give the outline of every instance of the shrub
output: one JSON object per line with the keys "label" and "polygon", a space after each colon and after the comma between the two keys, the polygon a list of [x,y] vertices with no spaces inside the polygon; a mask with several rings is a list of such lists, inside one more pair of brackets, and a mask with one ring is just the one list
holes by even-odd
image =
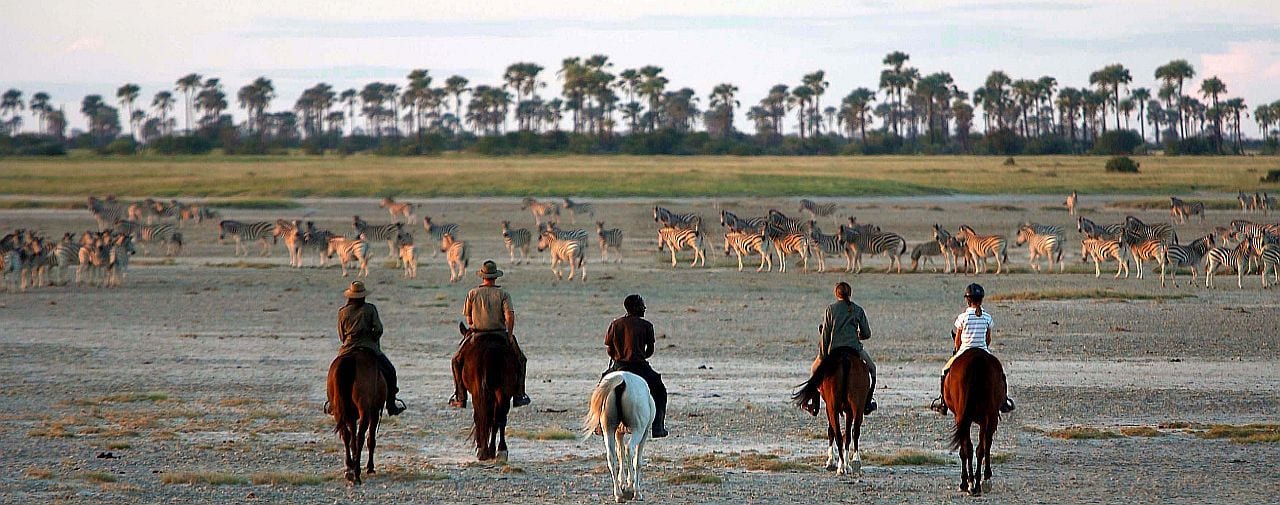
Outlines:
{"label": "shrub", "polygon": [[1193,137],[1191,138],[1176,139],[1170,138],[1165,141],[1165,155],[1204,155],[1215,154],[1215,150],[1213,144],[1209,139]]}
{"label": "shrub", "polygon": [[122,137],[114,140],[98,151],[100,154],[109,155],[134,155],[137,151],[137,144],[131,137]]}
{"label": "shrub", "polygon": [[1261,178],[1261,182],[1274,183],[1280,182],[1280,170],[1268,170],[1267,175]]}
{"label": "shrub", "polygon": [[196,154],[207,154],[213,149],[213,145],[207,138],[196,136],[163,136],[152,141],[149,147],[153,152],[163,155]]}
{"label": "shrub", "polygon": [[1020,137],[1013,130],[1006,128],[990,131],[982,140],[976,150],[980,153],[995,155],[1004,155],[1009,156],[1024,153],[1024,140]]}
{"label": "shrub", "polygon": [[1140,163],[1126,156],[1117,156],[1109,159],[1106,164],[1105,167],[1106,172],[1133,173],[1138,173],[1139,169]]}
{"label": "shrub", "polygon": [[1074,147],[1068,139],[1057,135],[1048,135],[1028,140],[1025,149],[1025,154],[1036,155],[1065,155],[1074,153]]}
{"label": "shrub", "polygon": [[1123,155],[1134,154],[1144,143],[1143,139],[1138,133],[1131,130],[1113,130],[1102,134],[1097,139],[1092,149],[1092,153],[1103,155]]}
{"label": "shrub", "polygon": [[62,140],[54,136],[31,134],[20,134],[12,137],[6,136],[0,136],[0,155],[39,156],[57,156],[66,154],[66,146]]}

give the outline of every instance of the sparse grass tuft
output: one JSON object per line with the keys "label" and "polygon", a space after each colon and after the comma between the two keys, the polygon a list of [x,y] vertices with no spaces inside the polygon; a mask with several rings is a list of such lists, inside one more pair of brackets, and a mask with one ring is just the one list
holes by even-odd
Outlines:
{"label": "sparse grass tuft", "polygon": [[98,484],[116,482],[117,479],[115,475],[104,472],[82,472],[75,475],[75,478],[84,481]]}
{"label": "sparse grass tuft", "polygon": [[250,482],[255,485],[280,485],[299,486],[318,485],[333,479],[331,476],[322,476],[302,473],[270,471],[268,472],[260,472],[252,474],[249,478]]}
{"label": "sparse grass tuft", "polygon": [[122,403],[145,402],[161,402],[169,399],[168,394],[157,392],[121,392],[101,397],[94,400],[88,400],[88,405],[103,403]]}
{"label": "sparse grass tuft", "polygon": [[1197,437],[1208,439],[1227,439],[1235,443],[1273,443],[1280,442],[1280,424],[1254,424],[1238,425],[1217,424],[1210,426],[1208,430],[1196,433]]}
{"label": "sparse grass tuft", "polygon": [[24,474],[27,478],[46,480],[52,478],[54,474],[51,469],[43,468],[38,468],[32,467],[24,470]]}
{"label": "sparse grass tuft", "polygon": [[703,484],[720,484],[724,482],[722,478],[713,474],[690,472],[683,472],[667,478],[665,482],[678,485]]}
{"label": "sparse grass tuft", "polygon": [[173,473],[168,473],[161,476],[161,482],[167,484],[196,484],[219,485],[241,485],[248,484],[248,480],[242,476],[220,472],[177,472]]}
{"label": "sparse grass tuft", "polygon": [[1144,300],[1174,300],[1195,297],[1191,294],[1163,294],[1129,293],[1098,289],[1049,289],[1038,291],[1027,291],[989,294],[986,299],[990,301],[1043,301],[1089,299],[1100,300],[1121,300],[1125,301]]}
{"label": "sparse grass tuft", "polygon": [[1132,437],[1156,437],[1163,436],[1164,433],[1155,428],[1147,426],[1131,426],[1129,427],[1123,427],[1120,429],[1120,433],[1125,436]]}
{"label": "sparse grass tuft", "polygon": [[128,449],[132,448],[132,444],[128,442],[118,441],[114,441],[107,444],[107,449],[114,450],[121,450]]}
{"label": "sparse grass tuft", "polygon": [[[1171,206],[1171,201],[1167,198],[1160,199],[1146,199],[1120,200],[1112,201],[1104,206],[1115,209],[1138,210],[1168,210]],[[1206,210],[1240,210],[1239,200],[1200,200],[1183,198],[1189,203],[1198,201],[1204,203]]]}
{"label": "sparse grass tuft", "polygon": [[533,440],[541,440],[545,441],[554,440],[572,440],[577,438],[573,432],[559,427],[548,427],[537,431],[519,430],[507,430],[508,436]]}
{"label": "sparse grass tuft", "polygon": [[947,460],[941,456],[933,453],[911,449],[903,449],[891,454],[884,454],[869,452],[863,452],[863,458],[864,462],[880,466],[935,466],[947,464]]}
{"label": "sparse grass tuft", "polygon": [[1120,438],[1124,436],[1116,432],[1085,426],[1072,426],[1064,428],[1048,431],[1048,435],[1053,438],[1072,440],[1111,439]]}
{"label": "sparse grass tuft", "polygon": [[1012,461],[1017,458],[1014,453],[996,453],[991,455],[992,463],[997,464],[1003,464]]}

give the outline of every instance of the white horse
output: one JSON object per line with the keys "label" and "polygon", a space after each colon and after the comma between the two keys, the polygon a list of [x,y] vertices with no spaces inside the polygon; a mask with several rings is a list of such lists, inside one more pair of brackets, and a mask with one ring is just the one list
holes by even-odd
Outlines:
{"label": "white horse", "polygon": [[[606,457],[613,481],[613,490],[616,501],[622,503],[631,499],[639,499],[640,468],[643,446],[650,437],[656,410],[655,404],[646,381],[633,373],[620,371],[605,375],[592,393],[588,413],[584,420],[584,440],[590,437],[597,428],[603,433]],[[631,431],[627,434],[624,427]]]}

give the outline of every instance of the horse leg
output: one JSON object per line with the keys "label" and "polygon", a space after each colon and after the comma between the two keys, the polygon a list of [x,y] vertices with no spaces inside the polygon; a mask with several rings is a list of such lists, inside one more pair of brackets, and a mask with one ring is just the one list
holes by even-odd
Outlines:
{"label": "horse leg", "polygon": [[378,416],[374,415],[369,424],[367,439],[368,460],[365,469],[365,474],[375,474],[374,456],[376,444],[376,437],[379,420]]}
{"label": "horse leg", "polygon": [[972,446],[969,433],[969,429],[966,424],[962,423],[965,431],[963,440],[960,445],[960,457],[962,465],[962,478],[959,490],[963,492],[969,492],[969,486],[972,451]]}
{"label": "horse leg", "polygon": [[993,415],[987,424],[982,427],[980,438],[981,449],[985,467],[984,472],[984,491],[990,491],[990,480],[992,476],[991,465],[991,447],[999,421],[999,415]]}
{"label": "horse leg", "polygon": [[353,455],[354,483],[358,485],[362,483],[361,475],[360,460],[362,455],[364,442],[367,435],[368,421],[363,417],[369,414],[361,412],[361,418],[359,421],[358,430],[353,438],[354,447],[352,451]]}
{"label": "horse leg", "polygon": [[344,422],[344,424],[339,430],[343,442],[345,453],[345,477],[349,483],[355,484],[355,474],[353,471],[354,464],[352,454],[352,428],[349,423]]}
{"label": "horse leg", "polygon": [[638,441],[635,445],[632,456],[633,460],[631,478],[631,491],[632,499],[640,499],[639,487],[642,462],[642,456],[643,448],[650,435],[652,422],[649,427],[633,434],[633,439]]}
{"label": "horse leg", "polygon": [[861,472],[861,459],[859,441],[861,428],[863,421],[862,407],[858,407],[854,413],[852,426],[851,430],[847,426],[847,431],[850,431],[853,445],[853,470],[856,474]]}
{"label": "horse leg", "polygon": [[828,471],[834,471],[836,468],[836,459],[835,434],[833,429],[829,423],[828,430],[828,450],[825,468]]}
{"label": "horse leg", "polygon": [[846,463],[844,438],[840,430],[839,417],[838,411],[828,402],[827,407],[828,421],[832,431],[832,443],[835,445],[836,469],[836,475],[845,475],[848,473]]}
{"label": "horse leg", "polygon": [[611,474],[611,479],[613,483],[613,491],[616,501],[620,503],[626,501],[622,498],[621,491],[621,456],[618,452],[620,446],[619,437],[616,426],[610,424],[606,424],[606,428],[603,434],[605,449],[606,462]]}

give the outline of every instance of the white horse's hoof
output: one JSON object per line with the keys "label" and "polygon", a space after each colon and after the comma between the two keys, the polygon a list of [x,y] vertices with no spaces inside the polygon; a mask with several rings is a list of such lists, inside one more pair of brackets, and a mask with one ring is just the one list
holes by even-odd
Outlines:
{"label": "white horse's hoof", "polygon": [[496,455],[496,460],[504,462],[508,461],[508,452],[506,451],[499,451]]}
{"label": "white horse's hoof", "polygon": [[848,472],[846,467],[841,467],[837,468],[836,473],[838,475],[847,475]]}
{"label": "white horse's hoof", "polygon": [[981,485],[983,492],[990,492],[991,490],[991,483],[989,479],[988,480],[984,480]]}

